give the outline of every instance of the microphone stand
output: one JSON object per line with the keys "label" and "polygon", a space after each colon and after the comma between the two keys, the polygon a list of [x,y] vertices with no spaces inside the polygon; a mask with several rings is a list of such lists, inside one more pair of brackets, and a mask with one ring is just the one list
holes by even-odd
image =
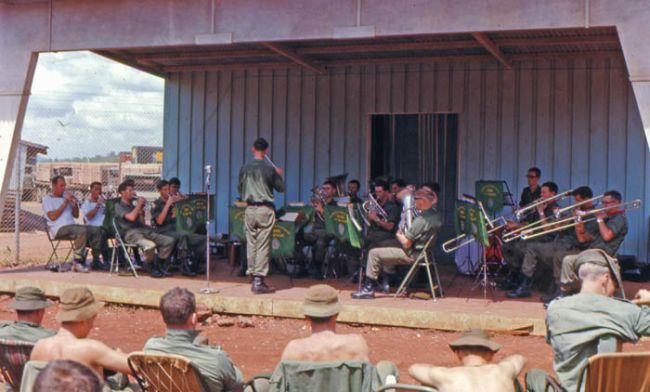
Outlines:
{"label": "microphone stand", "polygon": [[210,196],[211,174],[211,165],[207,165],[203,168],[205,169],[206,177],[205,183],[206,187],[206,213],[207,213],[205,226],[206,234],[206,287],[199,290],[200,293],[205,294],[215,294],[219,292],[218,290],[210,287],[210,275],[211,269],[210,256]]}

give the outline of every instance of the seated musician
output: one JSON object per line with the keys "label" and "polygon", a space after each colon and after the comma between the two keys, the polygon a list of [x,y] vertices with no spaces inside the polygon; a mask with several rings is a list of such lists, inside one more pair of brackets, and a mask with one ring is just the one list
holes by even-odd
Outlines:
{"label": "seated musician", "polygon": [[370,250],[366,267],[366,281],[363,288],[360,292],[352,293],[352,297],[356,299],[374,299],[374,293],[380,271],[390,274],[392,271],[391,267],[396,264],[409,264],[413,263],[429,238],[439,230],[442,225],[442,216],[435,208],[438,199],[436,194],[428,189],[421,188],[414,193],[416,208],[422,213],[413,220],[412,226],[404,232],[398,231],[396,237],[402,247],[378,247]]}
{"label": "seated musician", "polygon": [[512,355],[505,358],[498,363],[492,363],[493,358],[501,347],[498,343],[490,340],[488,335],[482,330],[471,330],[463,333],[461,337],[448,345],[462,364],[462,366],[450,367],[434,366],[426,364],[414,364],[409,369],[410,375],[422,384],[433,387],[440,392],[454,392],[458,391],[469,392],[500,392],[515,391],[515,380],[525,364],[525,359],[520,355]]}
{"label": "seated musician", "polygon": [[[504,290],[513,290],[517,288],[517,278],[523,262],[525,248],[532,243],[537,242],[552,242],[555,238],[555,234],[550,234],[528,241],[516,240],[504,243],[502,248],[504,257],[509,267],[509,275],[505,282],[498,287]],[[536,208],[526,215],[526,220],[520,223],[508,221],[506,228],[510,231],[524,228],[525,226],[530,225],[529,220],[539,225],[547,223],[553,219],[555,211],[559,206],[553,199],[552,201],[538,204]],[[541,187],[541,200],[551,198],[557,195],[558,187],[554,182],[545,182]],[[539,201],[537,199],[534,203]]]}
{"label": "seated musician", "polygon": [[[84,220],[87,225],[101,228],[102,240],[102,257],[107,263],[110,258],[110,254],[108,252],[108,245],[106,241],[106,233],[103,228],[105,213],[105,206],[106,200],[102,194],[102,184],[99,182],[92,182],[90,186],[90,191],[88,196],[81,205],[81,209],[84,214]],[[110,265],[104,264],[96,264],[91,268],[96,269],[108,269]]]}
{"label": "seated musician", "polygon": [[[528,186],[522,190],[521,199],[520,198],[519,208],[524,207],[532,203],[537,200],[541,197],[541,188],[539,187],[539,183],[541,176],[541,170],[536,167],[532,167],[528,169],[526,177]],[[528,216],[527,219],[528,223],[534,222],[534,216]]]}
{"label": "seated musician", "polygon": [[396,202],[401,209],[401,202],[399,201],[398,194],[403,191],[406,187],[406,182],[402,179],[395,179],[391,181],[390,182],[390,191],[392,198],[392,200]]}
{"label": "seated musician", "polygon": [[347,183],[348,195],[350,199],[350,203],[358,204],[362,202],[361,198],[359,196],[360,187],[360,183],[358,180],[354,179],[352,180],[351,180]]}
{"label": "seated musician", "polygon": [[180,191],[181,183],[180,179],[176,177],[172,177],[172,178],[168,180],[169,186],[169,193],[170,195],[179,196],[184,196]]}
{"label": "seated musician", "polygon": [[[516,290],[507,295],[511,298],[519,298],[530,297],[532,294],[531,289],[532,279],[537,269],[538,263],[552,268],[556,287],[552,291],[551,297],[555,297],[559,290],[560,268],[561,264],[556,267],[556,256],[561,260],[565,256],[571,254],[576,254],[587,248],[589,244],[578,240],[578,233],[582,233],[586,230],[593,231],[593,226],[590,222],[586,224],[580,224],[566,230],[560,231],[557,240],[550,242],[532,242],[527,245],[524,251],[524,256],[519,276],[519,284]],[[592,190],[586,186],[582,186],[575,189],[572,194],[576,203],[582,203],[592,198],[593,194]],[[594,208],[590,202],[579,206],[580,210],[584,211]],[[547,302],[550,297],[543,296],[542,301]]]}
{"label": "seated musician", "polygon": [[316,197],[311,200],[315,210],[311,221],[312,225],[312,229],[309,233],[303,230],[299,231],[296,237],[299,244],[298,248],[305,246],[312,246],[312,260],[309,268],[312,278],[320,280],[324,278],[322,270],[328,247],[330,243],[335,237],[326,231],[325,226],[325,205],[336,206],[337,204],[334,198],[336,186],[332,181],[326,181],[322,184],[320,197]]}
{"label": "seated musician", "polygon": [[[623,211],[620,207],[622,196],[617,190],[611,190],[604,193],[602,200],[603,208],[609,208],[608,210],[596,213],[596,219],[597,229],[593,233],[587,232],[580,233],[578,240],[584,243],[589,243],[589,249],[603,249],[610,257],[615,257],[618,250],[624,239],[628,231],[628,223]],[[578,278],[575,274],[575,267],[576,255],[568,255],[562,258],[561,264],[560,279],[561,283],[560,288],[564,288],[564,291],[570,291],[572,283],[577,282]]]}
{"label": "seated musician", "polygon": [[[142,197],[137,198],[135,206],[132,203],[136,196],[131,183],[124,182],[118,186],[118,192],[120,195],[120,200],[115,206],[115,217],[116,223],[124,238],[125,242],[136,244],[142,247],[144,252],[146,265],[150,270],[150,276],[157,278],[167,275],[171,275],[167,270],[168,259],[173,251],[176,241],[173,237],[159,233],[144,224],[144,208],[147,201]],[[158,253],[157,260],[155,260],[155,250],[158,249]]]}
{"label": "seated musician", "polygon": [[[172,195],[170,192],[170,184],[164,180],[160,180],[157,185],[160,197],[155,200],[151,213],[152,224],[158,233],[164,234],[176,238],[176,244],[177,256],[181,261],[181,271],[184,276],[196,276],[200,265],[205,264],[206,239],[203,235],[192,233],[181,233],[176,230],[176,210],[174,204],[185,197],[177,193]],[[192,253],[195,260],[191,259]]]}
{"label": "seated musician", "polygon": [[51,179],[52,193],[47,195],[43,198],[42,205],[50,235],[54,240],[73,239],[74,259],[72,270],[76,272],[82,272],[87,273],[88,269],[84,266],[85,260],[85,251],[86,247],[91,247],[93,255],[93,269],[104,269],[109,260],[100,261],[100,255],[102,255],[103,236],[100,227],[76,224],[75,219],[79,217],[79,204],[77,199],[70,193],[66,191],[66,183],[63,176],[56,176]]}
{"label": "seated musician", "polygon": [[[366,236],[364,238],[364,249],[368,250],[376,247],[387,246],[399,246],[399,244],[395,239],[395,233],[399,224],[401,215],[401,211],[396,202],[392,200],[392,196],[389,190],[389,186],[387,182],[379,180],[375,182],[374,187],[375,198],[381,207],[385,212],[387,216],[381,217],[371,206],[366,218],[371,225],[367,228]],[[385,274],[382,277],[382,290],[387,293],[389,289],[389,275]]]}

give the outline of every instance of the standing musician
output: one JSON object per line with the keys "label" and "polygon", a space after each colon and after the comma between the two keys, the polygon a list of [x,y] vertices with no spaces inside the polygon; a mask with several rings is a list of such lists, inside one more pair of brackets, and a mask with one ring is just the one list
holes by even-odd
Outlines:
{"label": "standing musician", "polygon": [[[517,279],[523,261],[525,248],[529,245],[536,242],[549,242],[554,240],[555,234],[549,234],[538,238],[533,241],[513,241],[504,243],[502,248],[505,259],[509,266],[509,275],[504,283],[499,287],[504,290],[512,290],[516,289],[518,285]],[[538,204],[533,212],[527,215],[533,217],[532,222],[539,222],[539,224],[543,224],[552,219],[557,207],[555,200],[549,202]],[[558,187],[554,182],[545,182],[541,187],[541,200],[551,198],[557,195]],[[528,220],[522,223],[511,222],[509,221],[506,226],[507,230],[512,230],[519,229],[528,224]],[[533,201],[538,203],[538,200]]]}
{"label": "standing musician", "polygon": [[359,299],[373,299],[378,277],[382,269],[384,273],[391,273],[389,267],[396,264],[411,264],[416,260],[427,241],[442,227],[442,216],[435,208],[438,199],[436,194],[425,188],[421,188],[414,193],[416,208],[421,211],[420,215],[414,219],[412,225],[404,232],[398,230],[396,237],[402,247],[381,247],[370,250],[366,268],[366,281],[361,291],[352,294],[352,298]]}
{"label": "standing musician", "polygon": [[[583,231],[578,234],[578,241],[585,243],[589,243],[589,249],[599,249],[604,250],[610,257],[615,257],[618,250],[624,239],[628,231],[628,223],[623,211],[620,207],[622,199],[621,193],[615,190],[611,190],[603,193],[602,203],[604,208],[610,208],[610,209],[596,213],[596,221],[597,229],[592,232]],[[560,266],[560,283],[561,294],[564,294],[571,289],[570,285],[578,281],[578,277],[575,273],[576,269],[575,262],[578,255],[567,255],[560,259],[556,259],[554,266]]]}
{"label": "standing musician", "polygon": [[273,293],[275,289],[267,285],[264,280],[268,274],[273,226],[275,222],[275,211],[273,190],[284,193],[285,183],[282,177],[283,170],[265,161],[265,158],[270,144],[262,137],[256,139],[251,150],[254,159],[242,167],[239,176],[238,190],[243,201],[247,203],[245,211],[245,228],[247,251],[247,261],[248,265],[247,274],[253,277],[251,291],[255,294]]}
{"label": "standing musician", "polygon": [[323,182],[320,188],[320,194],[316,195],[311,201],[314,207],[315,211],[311,221],[312,225],[312,232],[304,232],[304,230],[299,231],[297,235],[297,242],[301,245],[297,246],[300,250],[304,246],[308,245],[313,247],[312,257],[312,261],[309,268],[311,277],[318,280],[323,280],[323,273],[322,269],[329,244],[335,237],[326,231],[325,226],[325,205],[336,206],[337,204],[334,198],[336,190],[336,185],[330,180]]}
{"label": "standing musician", "polygon": [[[172,195],[170,192],[170,184],[164,180],[160,180],[156,186],[159,192],[160,197],[155,200],[151,212],[152,226],[154,226],[157,232],[174,237],[176,240],[177,257],[182,261],[181,268],[182,275],[191,277],[196,276],[200,265],[205,263],[206,238],[202,235],[193,233],[181,233],[176,230],[176,212],[175,203],[186,198],[178,193]],[[192,252],[194,253],[195,261],[189,258]]]}
{"label": "standing musician", "polygon": [[[532,280],[539,262],[553,268],[554,280],[557,284],[560,278],[560,268],[554,266],[554,260],[556,256],[563,257],[570,254],[577,254],[589,246],[588,242],[579,241],[579,236],[586,231],[593,232],[593,225],[589,223],[577,225],[573,230],[560,231],[558,238],[554,241],[550,242],[533,242],[528,244],[524,251],[524,257],[519,277],[520,284],[516,289],[508,294],[508,298],[522,298],[532,296],[531,289]],[[572,194],[576,203],[580,203],[593,198],[593,191],[587,186],[582,186],[575,189]],[[592,209],[593,205],[589,202],[578,207],[580,210],[585,211]],[[547,300],[547,297],[543,297],[542,300]]]}
{"label": "standing musician", "polygon": [[[541,170],[536,167],[531,167],[527,172],[526,176],[528,185],[527,187],[523,189],[519,206],[524,207],[532,203],[537,200],[541,197],[541,188],[539,187],[539,183],[541,176]],[[529,223],[535,222],[536,218],[534,214],[528,214],[526,221]]]}

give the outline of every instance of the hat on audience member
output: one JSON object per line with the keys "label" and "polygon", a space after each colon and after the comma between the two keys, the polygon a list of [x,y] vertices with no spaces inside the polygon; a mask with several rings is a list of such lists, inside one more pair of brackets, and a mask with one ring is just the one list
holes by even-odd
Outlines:
{"label": "hat on audience member", "polygon": [[323,284],[310,286],[304,299],[302,306],[302,311],[305,316],[319,318],[323,318],[338,314],[341,309],[341,305],[339,302],[337,291],[331,286]]}
{"label": "hat on audience member", "polygon": [[475,329],[473,330],[469,330],[464,332],[460,338],[450,343],[449,346],[453,349],[457,349],[470,346],[475,347],[483,347],[488,349],[494,352],[498,351],[501,347],[501,345],[495,342],[490,340],[488,334],[482,330]]}
{"label": "hat on audience member", "polygon": [[96,300],[94,296],[90,290],[86,288],[72,288],[64,291],[60,298],[59,310],[56,316],[56,320],[60,322],[72,322],[83,321],[91,318],[97,314],[99,310],[104,306],[104,303]]}
{"label": "hat on audience member", "polygon": [[9,308],[22,311],[29,311],[43,309],[52,306],[52,302],[47,299],[44,292],[40,289],[36,287],[26,286],[28,287],[22,287],[16,290],[16,294],[13,301],[8,306]]}
{"label": "hat on audience member", "polygon": [[575,263],[575,271],[577,275],[581,266],[587,263],[597,265],[603,267],[607,267],[614,278],[619,288],[622,289],[623,287],[619,265],[617,259],[610,256],[603,250],[594,248],[595,249],[588,249],[578,254]]}

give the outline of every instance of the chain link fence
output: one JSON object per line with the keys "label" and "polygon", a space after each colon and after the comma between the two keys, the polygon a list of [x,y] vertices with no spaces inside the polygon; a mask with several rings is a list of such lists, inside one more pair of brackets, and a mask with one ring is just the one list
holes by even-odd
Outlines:
{"label": "chain link fence", "polygon": [[[66,190],[74,195],[81,204],[88,198],[91,183],[100,181],[104,198],[116,197],[118,185],[127,178],[133,180],[136,192],[151,202],[157,198],[156,184],[161,177],[163,158],[162,145],[163,81],[157,78],[86,52],[78,52],[65,55],[42,56],[39,61],[20,143],[16,154],[8,192],[0,220],[0,264],[7,265],[45,263],[53,250],[47,235],[42,200],[51,190],[51,177],[64,176],[67,185]],[[75,222],[84,224],[83,208]],[[62,257],[67,253],[67,248],[56,252]],[[58,72],[57,81],[50,80]],[[61,247],[65,248],[69,244],[62,242]]]}

